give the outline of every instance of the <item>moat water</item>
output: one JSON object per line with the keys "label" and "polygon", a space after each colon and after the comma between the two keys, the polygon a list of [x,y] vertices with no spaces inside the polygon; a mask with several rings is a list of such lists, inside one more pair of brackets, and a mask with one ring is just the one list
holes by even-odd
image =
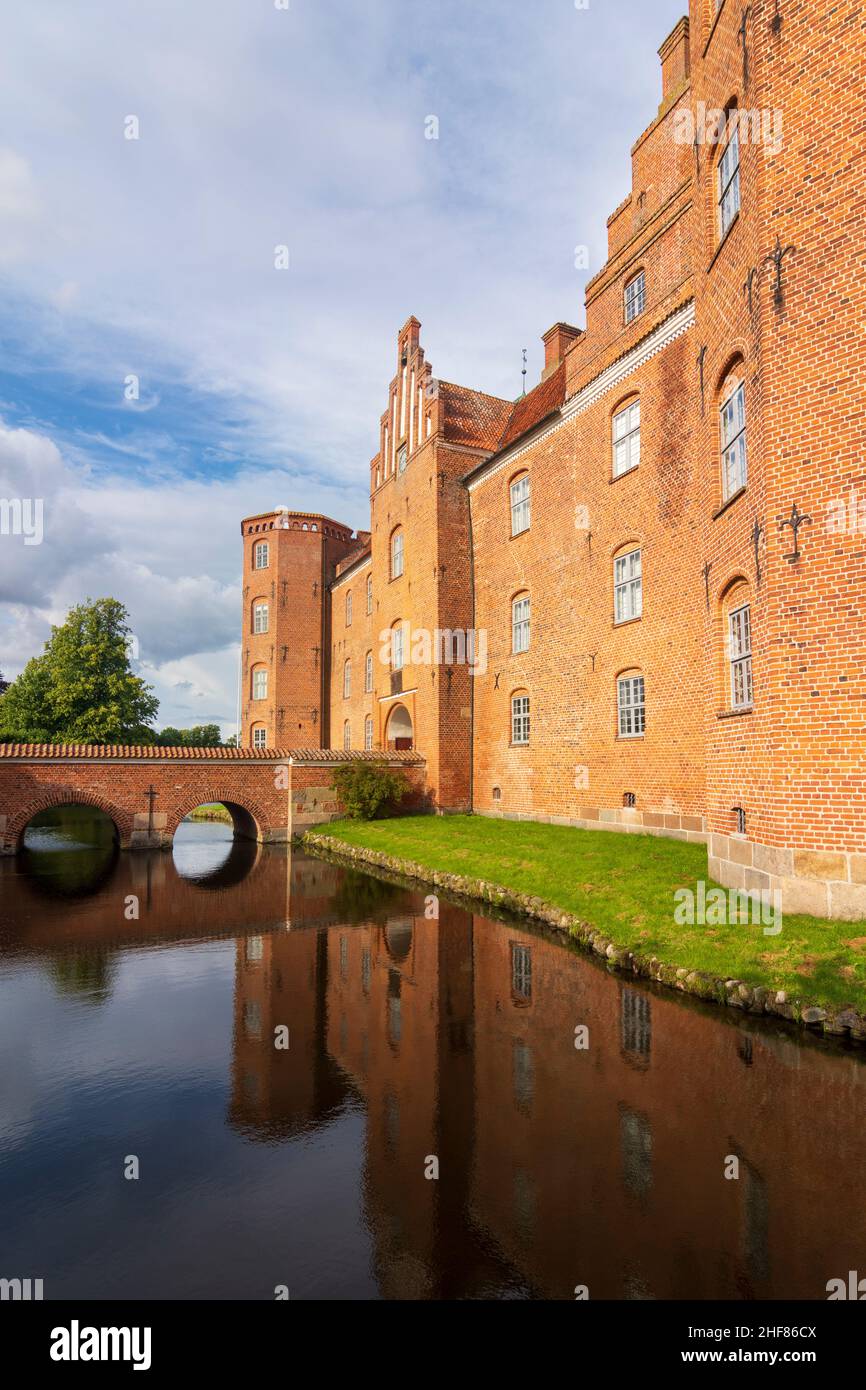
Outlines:
{"label": "moat water", "polygon": [[[438,920],[425,915],[425,896],[299,853],[235,842],[222,824],[183,824],[173,854],[117,854],[109,840],[87,849],[91,828],[68,817],[60,828],[31,832],[26,854],[0,863],[0,1277],[43,1278],[46,1299],[272,1299],[280,1286],[294,1299],[574,1298],[579,1285],[594,1299],[825,1299],[827,1280],[866,1268],[866,1052],[800,1036],[783,1025],[733,1015],[615,976],[559,938],[440,900]],[[588,1028],[587,1048],[574,1046],[580,1026]]]}

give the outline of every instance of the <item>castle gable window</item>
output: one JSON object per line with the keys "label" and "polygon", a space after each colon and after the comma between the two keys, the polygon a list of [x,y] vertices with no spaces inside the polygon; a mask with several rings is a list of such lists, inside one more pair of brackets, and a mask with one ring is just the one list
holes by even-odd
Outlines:
{"label": "castle gable window", "polygon": [[617,683],[618,697],[618,733],[620,738],[638,737],[645,733],[645,691],[643,675],[627,675],[619,678]]}
{"label": "castle gable window", "polygon": [[524,532],[530,528],[530,481],[527,473],[510,483],[511,529],[511,535],[515,536]]}
{"label": "castle gable window", "polygon": [[392,579],[402,576],[404,572],[404,539],[402,530],[398,529],[393,533],[391,545],[391,575]]}
{"label": "castle gable window", "polygon": [[644,311],[646,299],[645,284],[645,275],[643,270],[625,285],[624,299],[625,323],[629,324]]}
{"label": "castle gable window", "polygon": [[528,651],[530,644],[530,596],[522,595],[512,602],[512,651],[516,654]]}
{"label": "castle gable window", "polygon": [[267,699],[268,693],[268,672],[266,668],[258,668],[253,671],[252,694],[253,700],[263,700]]}
{"label": "castle gable window", "polygon": [[745,388],[744,382],[740,381],[732,387],[720,409],[723,500],[726,501],[746,486],[747,474]]}
{"label": "castle gable window", "polygon": [[613,477],[617,478],[637,467],[640,461],[640,427],[641,421],[640,400],[630,403],[614,415],[612,427],[613,439]]}
{"label": "castle gable window", "polygon": [[753,700],[750,607],[747,603],[730,613],[728,623],[731,700],[733,710],[751,708]]}
{"label": "castle gable window", "polygon": [[265,602],[259,602],[254,605],[253,616],[253,632],[258,635],[267,633],[269,629],[269,605]]}
{"label": "castle gable window", "polygon": [[740,159],[738,126],[733,122],[731,134],[726,147],[719,161],[717,174],[718,186],[719,227],[721,236],[725,236],[740,210]]}
{"label": "castle gable window", "polygon": [[614,614],[616,623],[622,623],[641,617],[642,613],[642,565],[641,550],[637,548],[614,558]]}
{"label": "castle gable window", "polygon": [[258,570],[269,568],[269,542],[259,542],[254,547],[254,568]]}

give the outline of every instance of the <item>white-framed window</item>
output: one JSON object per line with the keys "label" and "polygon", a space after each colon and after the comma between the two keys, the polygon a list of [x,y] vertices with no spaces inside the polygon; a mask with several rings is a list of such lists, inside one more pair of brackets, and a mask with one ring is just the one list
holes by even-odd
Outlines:
{"label": "white-framed window", "polygon": [[734,124],[728,143],[718,163],[718,198],[720,235],[724,237],[740,209],[740,160],[738,126]]}
{"label": "white-framed window", "polygon": [[720,408],[720,423],[721,435],[723,500],[726,501],[746,485],[747,473],[745,384],[740,380],[729,393]]}
{"label": "white-framed window", "polygon": [[617,683],[618,693],[618,731],[620,737],[633,737],[641,735],[645,732],[645,689],[643,676],[625,676],[619,678]]}
{"label": "white-framed window", "polygon": [[259,668],[254,670],[253,675],[253,681],[252,696],[253,700],[263,700],[267,698],[268,694],[268,670],[265,668]]}
{"label": "white-framed window", "polygon": [[366,610],[367,614],[371,614],[373,609],[373,581],[372,576],[368,576],[366,583]]}
{"label": "white-framed window", "polygon": [[396,530],[392,536],[391,555],[391,575],[393,579],[402,575],[404,571],[404,539],[402,530]]}
{"label": "white-framed window", "polygon": [[373,720],[371,716],[367,716],[365,720],[364,745],[365,750],[370,751],[373,747]]}
{"label": "white-framed window", "polygon": [[402,670],[404,665],[404,633],[402,624],[392,629],[392,669],[395,671]]}
{"label": "white-framed window", "polygon": [[254,568],[258,570],[269,568],[269,544],[266,540],[255,544],[254,549]]}
{"label": "white-framed window", "polygon": [[256,727],[253,731],[253,747],[259,749],[263,749],[267,747],[267,730],[263,727]]}
{"label": "white-framed window", "polygon": [[268,632],[269,628],[269,606],[267,602],[262,602],[254,604],[253,621],[253,629],[255,634],[263,634]]}
{"label": "white-framed window", "polygon": [[645,274],[642,270],[625,286],[624,299],[625,323],[630,323],[644,311],[646,298],[645,287]]}
{"label": "white-framed window", "polygon": [[530,481],[528,473],[510,483],[511,527],[511,535],[515,536],[524,532],[530,528]]}
{"label": "white-framed window", "polygon": [[351,750],[351,731],[350,720],[345,720],[343,728],[343,746],[344,750]]}
{"label": "white-framed window", "polygon": [[352,624],[353,600],[352,591],[350,590],[346,593],[345,606],[345,623],[347,627]]}
{"label": "white-framed window", "polygon": [[750,605],[746,604],[729,613],[729,650],[731,697],[732,709],[751,708],[753,700],[751,637]]}
{"label": "white-framed window", "polygon": [[351,660],[347,659],[344,663],[343,674],[343,698],[349,698],[351,694]]}
{"label": "white-framed window", "polygon": [[365,662],[365,693],[371,693],[373,689],[373,656],[372,651],[366,653]]}
{"label": "white-framed window", "polygon": [[641,418],[640,401],[638,400],[627,405],[614,415],[612,427],[613,441],[613,477],[618,477],[638,466],[640,459],[640,430]]}
{"label": "white-framed window", "polygon": [[614,558],[614,621],[619,624],[642,616],[642,565],[641,550],[637,548]]}
{"label": "white-framed window", "polygon": [[511,743],[517,745],[525,745],[529,743],[530,725],[530,701],[528,695],[518,695],[511,698]]}
{"label": "white-framed window", "polygon": [[516,654],[528,651],[530,643],[530,598],[527,594],[514,600],[512,604],[512,651]]}

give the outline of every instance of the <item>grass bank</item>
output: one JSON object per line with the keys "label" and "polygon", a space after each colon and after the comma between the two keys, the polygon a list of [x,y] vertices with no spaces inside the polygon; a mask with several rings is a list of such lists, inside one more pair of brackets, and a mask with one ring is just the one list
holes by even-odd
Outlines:
{"label": "grass bank", "polygon": [[[667,983],[680,984],[675,971],[707,975],[688,991],[721,999],[718,982],[739,981],[760,992],[755,1004],[763,1011],[763,991],[787,995],[778,1009],[767,1004],[766,1010],[797,1019],[807,1008],[866,1014],[866,925],[787,915],[777,936],[766,935],[761,924],[681,925],[675,920],[676,890],[686,888],[696,892],[699,879],[708,884],[706,847],[658,837],[621,834],[468,816],[442,817],[422,816],[371,822],[340,821],[310,831],[308,840],[324,837],[350,849],[371,851],[407,862],[427,874],[450,874],[499,886],[513,895],[536,898],[578,921],[568,924],[572,934],[587,940],[591,929],[618,951],[638,956],[641,967],[653,960],[665,970],[639,969]],[[831,1017],[827,1031],[837,1031]]]}
{"label": "grass bank", "polygon": [[191,812],[183,819],[194,822],[216,822],[232,824],[232,817],[228,810],[221,804],[204,804]]}

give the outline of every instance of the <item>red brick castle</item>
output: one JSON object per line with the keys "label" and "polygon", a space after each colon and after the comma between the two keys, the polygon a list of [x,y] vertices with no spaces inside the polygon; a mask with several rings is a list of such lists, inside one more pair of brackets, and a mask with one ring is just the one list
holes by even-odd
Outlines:
{"label": "red brick castle", "polygon": [[515,403],[435,379],[414,317],[404,325],[370,476],[371,531],[360,533],[327,517],[280,510],[244,520],[242,739],[243,745],[418,749],[438,808],[708,840],[711,875],[728,886],[781,889],[786,910],[844,917],[866,916],[866,415],[864,247],[866,218],[866,26],[860,0],[692,0],[689,12],[661,46],[662,105],[632,148],[632,191],[608,220],[608,262],[586,287],[586,329],[559,322],[546,333],[543,381]]}

